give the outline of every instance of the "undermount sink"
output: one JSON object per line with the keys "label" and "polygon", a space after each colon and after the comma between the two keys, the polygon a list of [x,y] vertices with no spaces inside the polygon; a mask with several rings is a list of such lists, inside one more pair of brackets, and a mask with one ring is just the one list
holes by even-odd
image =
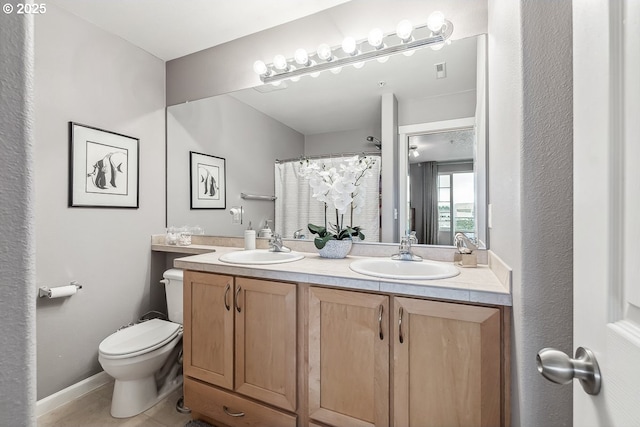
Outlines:
{"label": "undermount sink", "polygon": [[272,252],[268,250],[260,249],[256,249],[254,250],[245,250],[229,252],[224,254],[219,257],[220,261],[233,264],[260,265],[284,263],[296,261],[304,258],[304,255],[294,251],[286,252]]}
{"label": "undermount sink", "polygon": [[356,272],[367,275],[376,277],[403,280],[418,280],[441,279],[453,277],[460,273],[457,267],[451,264],[441,262],[424,260],[420,262],[386,259],[361,259],[355,261],[350,264],[350,269]]}

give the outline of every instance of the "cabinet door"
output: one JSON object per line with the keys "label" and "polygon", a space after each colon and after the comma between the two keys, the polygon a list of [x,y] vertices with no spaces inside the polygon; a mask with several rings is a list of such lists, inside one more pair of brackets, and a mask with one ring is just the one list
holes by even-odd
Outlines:
{"label": "cabinet door", "polygon": [[398,427],[461,426],[499,426],[501,418],[501,378],[500,313],[498,309],[396,297],[394,301],[394,323],[398,330],[393,344],[394,362],[394,425]]}
{"label": "cabinet door", "polygon": [[309,293],[309,369],[309,416],[313,420],[335,426],[389,426],[389,343],[388,314],[389,300],[387,296],[312,287]]}
{"label": "cabinet door", "polygon": [[242,394],[290,411],[296,411],[296,374],[297,370],[296,359],[296,286],[292,284],[244,278],[236,278],[236,290],[237,296],[235,301],[236,329],[236,391]]}
{"label": "cabinet door", "polygon": [[184,275],[184,327],[185,333],[183,338],[184,358],[184,374],[229,389],[233,389],[233,328],[234,318],[232,309],[233,295],[233,277],[215,274],[186,271]]}

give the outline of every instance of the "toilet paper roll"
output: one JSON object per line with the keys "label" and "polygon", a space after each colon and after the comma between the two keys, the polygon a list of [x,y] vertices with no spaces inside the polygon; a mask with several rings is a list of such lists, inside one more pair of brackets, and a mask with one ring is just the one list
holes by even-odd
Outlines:
{"label": "toilet paper roll", "polygon": [[50,291],[49,298],[56,298],[74,295],[77,291],[77,287],[74,285],[67,285],[69,286],[64,286],[52,288],[50,288]]}

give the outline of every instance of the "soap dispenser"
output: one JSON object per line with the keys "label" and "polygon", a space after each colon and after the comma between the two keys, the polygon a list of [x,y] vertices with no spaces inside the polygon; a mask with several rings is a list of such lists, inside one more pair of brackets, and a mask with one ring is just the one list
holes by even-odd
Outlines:
{"label": "soap dispenser", "polygon": [[249,222],[249,227],[245,230],[244,235],[244,249],[247,250],[254,250],[256,247],[256,234],[255,230],[252,229],[251,222]]}
{"label": "soap dispenser", "polygon": [[267,238],[271,238],[273,234],[271,229],[269,226],[269,222],[271,222],[272,221],[268,219],[266,220],[265,221],[264,228],[261,229],[259,233],[259,237]]}

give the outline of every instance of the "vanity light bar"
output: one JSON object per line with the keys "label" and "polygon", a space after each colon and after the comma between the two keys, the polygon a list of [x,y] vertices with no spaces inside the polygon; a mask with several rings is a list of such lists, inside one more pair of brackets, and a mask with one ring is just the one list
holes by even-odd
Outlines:
{"label": "vanity light bar", "polygon": [[[429,27],[430,33],[428,37],[416,39],[411,36],[404,39],[396,33],[390,33],[383,37],[383,43],[377,48],[370,45],[371,50],[364,52],[360,52],[359,47],[365,47],[369,45],[368,38],[356,41],[356,49],[354,53],[339,57],[335,54],[343,50],[342,46],[331,47],[331,54],[328,60],[321,59],[317,53],[308,56],[309,60],[306,65],[301,65],[294,59],[286,59],[286,64],[279,63],[277,68],[274,64],[267,65],[259,61],[255,62],[261,66],[254,65],[254,69],[259,75],[263,83],[275,83],[288,79],[296,81],[302,76],[320,73],[322,71],[338,69],[347,65],[357,64],[374,59],[381,58],[430,46],[437,46],[442,44],[450,38],[453,32],[453,23],[443,18],[440,29],[433,31],[430,27],[430,23],[414,27],[413,30],[418,30]],[[395,44],[387,46],[384,42],[395,40]],[[282,62],[282,55],[278,55],[278,60]]]}

